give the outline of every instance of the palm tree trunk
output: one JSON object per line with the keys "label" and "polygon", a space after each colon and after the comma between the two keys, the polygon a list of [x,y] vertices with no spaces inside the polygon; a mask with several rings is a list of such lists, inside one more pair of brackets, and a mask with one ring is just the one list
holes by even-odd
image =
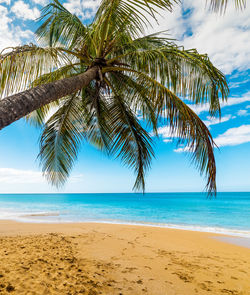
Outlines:
{"label": "palm tree trunk", "polygon": [[36,87],[13,95],[0,100],[0,130],[5,127],[9,125],[19,119],[27,115],[33,111],[51,102],[75,92],[88,85],[91,81],[97,77],[98,69],[99,67],[95,66],[90,68],[84,73],[74,77],[66,78],[53,82]]}

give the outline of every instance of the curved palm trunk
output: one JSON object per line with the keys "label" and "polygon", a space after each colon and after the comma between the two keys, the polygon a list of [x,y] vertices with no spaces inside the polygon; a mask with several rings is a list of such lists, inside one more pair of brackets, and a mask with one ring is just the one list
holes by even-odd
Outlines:
{"label": "curved palm trunk", "polygon": [[0,129],[1,129],[9,125],[15,121],[27,115],[33,111],[51,102],[75,92],[88,85],[91,81],[97,77],[98,67],[94,66],[86,71],[86,72],[77,76],[63,79],[36,87],[13,95],[0,100]]}

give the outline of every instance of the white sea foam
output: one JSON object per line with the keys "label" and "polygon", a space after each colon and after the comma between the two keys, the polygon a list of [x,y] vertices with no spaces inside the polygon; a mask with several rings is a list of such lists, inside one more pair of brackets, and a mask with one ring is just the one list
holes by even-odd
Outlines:
{"label": "white sea foam", "polygon": [[[28,222],[34,220],[37,222],[50,222],[50,219],[46,220],[46,217],[51,217],[60,216],[60,213],[58,212],[48,212],[40,211],[42,212],[19,211],[9,211],[1,210],[0,213],[0,220],[12,220],[17,221]],[[45,220],[43,220],[43,217],[45,217]],[[41,219],[39,219],[40,216]],[[36,218],[38,218],[37,221]]]}
{"label": "white sea foam", "polygon": [[250,231],[244,230],[234,229],[230,228],[214,227],[195,225],[172,224],[157,223],[135,222],[131,221],[127,222],[124,222],[119,220],[109,221],[106,220],[102,221],[99,220],[95,221],[85,221],[88,222],[100,223],[115,224],[122,224],[143,226],[156,227],[174,229],[184,230],[191,231],[207,232],[212,233],[240,237],[249,238],[250,240]]}
{"label": "white sea foam", "polygon": [[91,223],[121,224],[128,225],[147,226],[152,227],[157,227],[173,229],[177,229],[191,231],[207,232],[212,233],[233,236],[237,237],[250,238],[250,231],[230,228],[216,227],[196,225],[179,224],[163,223],[145,222],[141,221],[141,222],[119,220],[109,219],[105,219],[101,220],[97,219],[96,220],[87,218],[79,220],[65,216],[66,215],[62,216],[64,212],[52,211],[48,212],[44,211],[33,212],[8,211],[0,210],[0,220],[13,220],[21,222],[34,223],[76,223],[80,222]]}

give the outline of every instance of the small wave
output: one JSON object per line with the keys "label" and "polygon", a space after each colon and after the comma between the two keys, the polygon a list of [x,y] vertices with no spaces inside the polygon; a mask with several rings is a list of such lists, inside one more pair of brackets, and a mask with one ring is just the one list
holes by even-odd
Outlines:
{"label": "small wave", "polygon": [[160,223],[137,221],[130,220],[108,219],[98,219],[78,218],[78,219],[67,216],[64,212],[22,212],[8,212],[0,212],[0,219],[13,220],[21,222],[50,223],[97,223],[114,224],[133,225],[142,226],[157,227],[173,229],[177,229],[191,231],[207,232],[212,233],[231,236],[249,238],[250,240],[250,232],[249,230],[230,228],[217,227],[201,225],[175,224]]}
{"label": "small wave", "polygon": [[38,212],[31,211],[27,212],[23,211],[1,211],[0,214],[0,220],[13,220],[19,222],[38,222],[40,223],[47,222],[45,223],[50,222],[56,219],[59,219],[61,214],[60,212],[56,212],[36,211]]}

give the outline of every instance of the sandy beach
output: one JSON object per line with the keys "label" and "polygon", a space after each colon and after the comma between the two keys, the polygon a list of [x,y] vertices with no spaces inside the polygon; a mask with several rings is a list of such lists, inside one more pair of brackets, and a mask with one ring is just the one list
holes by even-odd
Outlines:
{"label": "sandy beach", "polygon": [[0,294],[68,294],[82,294],[95,295],[99,294],[132,295],[142,294],[163,295],[221,294],[245,295],[250,294],[250,249],[224,242],[217,239],[215,234],[139,226],[77,223],[73,224],[46,224],[20,223],[9,221],[0,221]]}

